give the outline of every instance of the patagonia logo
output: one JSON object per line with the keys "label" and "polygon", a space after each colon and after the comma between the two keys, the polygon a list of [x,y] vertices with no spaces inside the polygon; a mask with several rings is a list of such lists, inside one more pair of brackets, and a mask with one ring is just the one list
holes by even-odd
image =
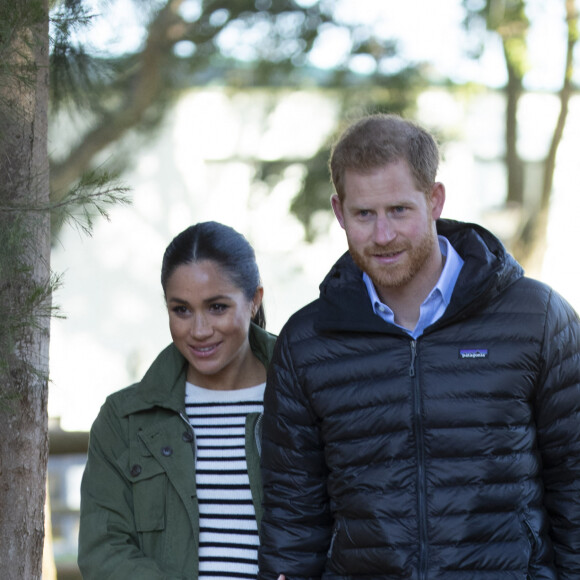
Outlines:
{"label": "patagonia logo", "polygon": [[487,349],[459,349],[459,359],[484,359],[489,357],[489,353]]}

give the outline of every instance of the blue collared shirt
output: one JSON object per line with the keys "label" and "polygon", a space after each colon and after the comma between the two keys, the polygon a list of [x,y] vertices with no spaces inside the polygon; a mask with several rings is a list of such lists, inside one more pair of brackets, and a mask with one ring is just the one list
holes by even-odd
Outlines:
{"label": "blue collared shirt", "polygon": [[446,238],[438,235],[439,244],[442,255],[446,257],[443,269],[438,281],[420,307],[420,315],[416,327],[412,330],[403,327],[395,323],[393,311],[386,304],[382,303],[371,280],[367,274],[363,272],[363,277],[374,312],[385,321],[400,327],[414,338],[420,336],[426,327],[432,324],[442,316],[450,301],[455,285],[464,262]]}

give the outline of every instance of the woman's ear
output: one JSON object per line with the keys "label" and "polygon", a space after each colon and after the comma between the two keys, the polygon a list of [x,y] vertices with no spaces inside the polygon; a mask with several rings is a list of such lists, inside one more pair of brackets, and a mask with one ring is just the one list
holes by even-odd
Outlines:
{"label": "woman's ear", "polygon": [[264,291],[263,286],[258,286],[252,300],[251,310],[251,314],[252,318],[256,315],[262,302]]}

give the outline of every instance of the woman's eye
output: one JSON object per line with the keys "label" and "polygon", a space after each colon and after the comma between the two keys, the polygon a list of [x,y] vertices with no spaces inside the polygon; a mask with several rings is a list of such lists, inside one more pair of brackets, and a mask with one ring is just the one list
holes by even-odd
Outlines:
{"label": "woman's eye", "polygon": [[221,313],[225,311],[228,307],[228,305],[221,303],[215,303],[217,304],[212,304],[210,307],[210,311],[214,312],[215,313]]}
{"label": "woman's eye", "polygon": [[183,315],[187,313],[188,311],[186,307],[181,305],[177,306],[175,306],[172,308],[172,312],[178,315]]}

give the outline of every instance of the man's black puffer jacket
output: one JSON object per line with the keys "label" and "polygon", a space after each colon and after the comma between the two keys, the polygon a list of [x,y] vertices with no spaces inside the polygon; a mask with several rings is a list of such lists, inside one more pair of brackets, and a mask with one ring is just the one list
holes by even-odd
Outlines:
{"label": "man's black puffer jacket", "polygon": [[270,370],[265,400],[262,467],[265,490],[265,512],[261,527],[260,580],[272,580],[284,573],[287,579],[540,580],[580,580],[580,337],[578,317],[568,304],[547,286],[527,278],[496,238],[479,226],[440,219],[437,231],[448,238],[465,262],[446,313],[416,340],[374,314],[360,273],[347,253],[338,261],[322,284],[320,298],[294,315],[282,330]]}

